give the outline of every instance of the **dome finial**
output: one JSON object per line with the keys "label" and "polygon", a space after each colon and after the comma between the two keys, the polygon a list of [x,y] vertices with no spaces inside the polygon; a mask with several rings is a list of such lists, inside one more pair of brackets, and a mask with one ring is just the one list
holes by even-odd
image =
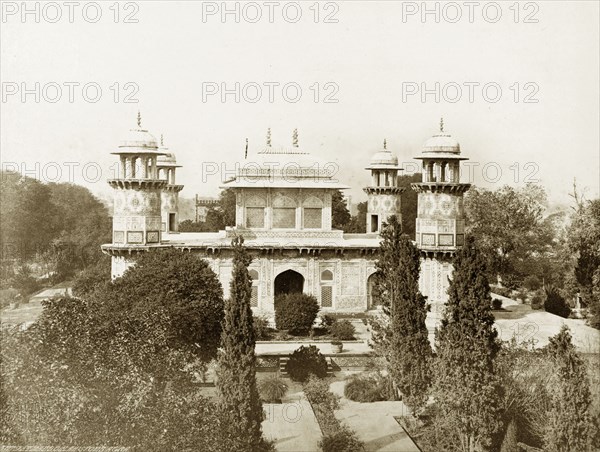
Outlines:
{"label": "dome finial", "polygon": [[387,141],[385,138],[383,144],[383,149],[386,150],[387,150]]}
{"label": "dome finial", "polygon": [[267,147],[271,147],[271,128],[269,127],[267,131],[266,143]]}
{"label": "dome finial", "polygon": [[161,132],[160,139],[160,145],[163,146],[164,146],[163,138],[163,134]]}
{"label": "dome finial", "polygon": [[440,132],[444,133],[444,122],[443,117],[441,117],[440,122]]}
{"label": "dome finial", "polygon": [[141,114],[139,110],[138,109],[137,118],[137,126],[141,128]]}
{"label": "dome finial", "polygon": [[298,147],[298,130],[296,127],[293,132],[293,147]]}

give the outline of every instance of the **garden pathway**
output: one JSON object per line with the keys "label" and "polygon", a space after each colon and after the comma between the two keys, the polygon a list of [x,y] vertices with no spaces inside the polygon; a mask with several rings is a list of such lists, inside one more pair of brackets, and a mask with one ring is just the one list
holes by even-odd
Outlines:
{"label": "garden pathway", "polygon": [[356,432],[360,440],[364,442],[366,451],[411,452],[419,452],[420,450],[394,417],[405,415],[409,412],[402,402],[391,402],[387,401],[368,403],[353,402],[345,398],[343,392],[346,381],[335,381],[329,386],[332,392],[343,397],[340,401],[340,409],[335,411],[336,418],[347,425]]}
{"label": "garden pathway", "polygon": [[319,450],[318,443],[321,438],[321,431],[311,407],[301,391],[286,395],[282,404],[262,404],[265,412],[265,419],[262,424],[262,428],[264,437],[274,442],[276,450],[282,452],[310,452]]}

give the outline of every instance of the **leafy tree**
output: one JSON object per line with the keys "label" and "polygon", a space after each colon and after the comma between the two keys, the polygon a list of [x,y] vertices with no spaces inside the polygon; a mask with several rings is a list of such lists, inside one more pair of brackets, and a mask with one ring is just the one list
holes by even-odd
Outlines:
{"label": "leafy tree", "polygon": [[205,261],[193,254],[170,248],[140,253],[136,259],[135,265],[127,270],[120,278],[94,292],[89,298],[102,308],[102,315],[105,316],[106,328],[119,319],[135,318],[142,313],[165,311],[170,321],[169,339],[174,344],[192,346],[201,361],[207,361],[215,357],[220,340],[224,304],[221,285],[216,275]]}
{"label": "leafy tree", "polygon": [[591,450],[591,443],[593,432],[593,425],[589,410],[591,402],[590,387],[584,361],[575,350],[568,327],[563,325],[560,332],[555,336],[551,338],[547,349],[556,369],[555,389],[552,396],[552,406],[547,421],[544,450],[552,452],[583,451]]}
{"label": "leafy tree", "polygon": [[58,227],[60,231],[53,244],[57,252],[61,252],[61,260],[66,262],[68,269],[72,271],[84,268],[92,264],[102,256],[100,245],[111,242],[112,224],[107,208],[86,188],[74,184],[64,183],[49,183],[48,187],[51,193],[51,201],[56,207],[58,211]]}
{"label": "leafy tree", "polygon": [[343,228],[344,232],[349,233],[365,233],[366,229],[367,201],[357,204],[357,215],[352,216],[350,222]]}
{"label": "leafy tree", "polygon": [[332,227],[335,229],[344,229],[349,224],[351,220],[351,216],[347,206],[346,200],[340,190],[335,190],[332,194]]}
{"label": "leafy tree", "polygon": [[29,177],[22,177],[18,173],[6,172],[0,172],[0,236],[3,252],[12,257],[23,260],[30,258],[49,249],[58,232],[58,212],[52,198],[49,186]]}
{"label": "leafy tree", "polygon": [[104,446],[122,446],[144,451],[191,450],[224,451],[234,449],[223,427],[215,406],[201,395],[193,380],[200,367],[191,348],[173,348],[169,341],[170,320],[164,311],[145,312],[135,318],[115,319],[110,332],[106,330],[100,305],[75,298],[61,297],[46,302],[39,320],[26,331],[2,330],[2,373],[7,425],[3,437],[10,435],[10,442],[17,445]]}
{"label": "leafy tree", "polygon": [[425,298],[420,292],[418,286],[420,267],[420,254],[407,235],[403,235],[401,225],[396,217],[392,216],[385,225],[381,234],[380,256],[377,263],[379,290],[383,299],[383,304],[390,314],[390,323],[388,331],[389,345],[390,373],[403,395],[403,399],[414,413],[422,409],[427,399],[431,378],[430,364],[432,353],[425,321],[428,309]]}
{"label": "leafy tree", "polygon": [[397,178],[399,188],[400,187],[405,187],[405,191],[402,193],[401,206],[401,213],[403,233],[408,235],[411,239],[415,239],[417,211],[417,207],[418,193],[411,189],[411,184],[414,183],[421,182],[422,178],[421,172],[408,175],[402,175]]}
{"label": "leafy tree", "polygon": [[570,248],[576,255],[576,265],[574,271],[575,278],[581,290],[583,300],[588,306],[591,315],[590,324],[600,330],[600,297],[594,295],[594,288],[598,287],[594,282],[594,276],[600,268],[600,199],[585,202],[576,198],[578,202],[568,232],[568,239]]}
{"label": "leafy tree", "polygon": [[465,208],[467,216],[467,232],[477,238],[478,244],[486,253],[489,258],[487,264],[491,276],[500,275],[504,280],[519,279],[519,275],[515,268],[516,262],[538,250],[541,237],[547,237],[546,229],[541,227],[546,201],[546,194],[541,187],[529,184],[520,190],[506,185],[495,191],[474,188],[469,191],[465,198]]}
{"label": "leafy tree", "polygon": [[196,222],[192,220],[188,219],[179,223],[179,232],[207,232],[206,222]]}
{"label": "leafy tree", "polygon": [[219,399],[219,405],[236,444],[235,450],[244,451],[256,451],[264,448],[261,432],[261,423],[263,419],[262,406],[257,388],[255,370],[256,365],[255,346],[255,336],[253,328],[253,318],[250,303],[252,283],[247,268],[251,261],[251,257],[243,246],[243,238],[237,237],[231,242],[234,251],[232,280],[230,286],[230,296],[225,304],[225,316],[221,341],[221,347],[218,355],[217,388]]}
{"label": "leafy tree", "polygon": [[450,418],[460,436],[462,450],[471,452],[480,447],[489,447],[500,426],[499,408],[501,401],[501,391],[496,373],[495,359],[500,348],[492,314],[489,284],[484,272],[485,258],[477,248],[472,237],[467,237],[465,245],[457,252],[453,262],[454,270],[448,291],[449,297],[439,328],[436,332],[437,359],[435,365],[435,396],[444,415]]}

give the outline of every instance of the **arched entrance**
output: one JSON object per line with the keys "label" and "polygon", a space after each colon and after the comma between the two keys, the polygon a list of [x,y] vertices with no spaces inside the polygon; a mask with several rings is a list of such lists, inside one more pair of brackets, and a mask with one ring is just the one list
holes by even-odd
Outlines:
{"label": "arched entrance", "polygon": [[292,270],[288,270],[281,273],[275,278],[274,283],[274,293],[275,297],[281,294],[298,293],[302,293],[303,291],[304,277],[299,273]]}
{"label": "arched entrance", "polygon": [[368,309],[377,309],[380,304],[380,300],[376,293],[377,273],[373,273],[368,277],[367,282],[367,291],[368,305]]}

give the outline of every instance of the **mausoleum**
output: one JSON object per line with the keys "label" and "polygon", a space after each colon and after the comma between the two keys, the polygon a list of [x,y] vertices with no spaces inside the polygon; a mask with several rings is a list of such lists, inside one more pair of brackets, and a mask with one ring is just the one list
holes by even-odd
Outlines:
{"label": "mausoleum", "polygon": [[[174,154],[142,127],[139,116],[137,127],[131,130],[114,153],[120,157],[121,169],[118,178],[108,181],[115,191],[113,223],[113,243],[102,246],[103,251],[112,256],[112,278],[118,278],[132,265],[134,254],[164,247],[174,247],[206,259],[219,278],[227,297],[232,270],[231,239],[241,235],[253,258],[248,270],[253,280],[251,304],[255,310],[267,313],[274,311],[274,297],[281,293],[302,292],[315,295],[323,311],[359,312],[377,308],[371,295],[382,226],[391,215],[400,215],[402,188],[398,187],[399,159],[388,149],[386,144],[365,163],[370,175],[370,183],[364,190],[368,196],[366,234],[351,234],[332,228],[332,193],[349,188],[335,177],[337,166],[321,159],[299,145],[298,131],[294,130],[290,146],[273,146],[269,129],[264,148],[240,162],[235,176],[221,185],[234,191],[236,198],[236,226],[214,233],[178,233],[178,195],[184,186],[175,184],[175,172],[178,165]],[[418,193],[418,214],[415,240],[422,252],[421,290],[434,305],[446,300],[447,277],[451,274],[451,256],[464,240],[464,215],[462,198],[469,185],[459,183],[460,146],[440,125],[440,132],[428,140],[417,158],[423,161],[423,181],[412,186]]]}

